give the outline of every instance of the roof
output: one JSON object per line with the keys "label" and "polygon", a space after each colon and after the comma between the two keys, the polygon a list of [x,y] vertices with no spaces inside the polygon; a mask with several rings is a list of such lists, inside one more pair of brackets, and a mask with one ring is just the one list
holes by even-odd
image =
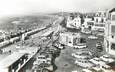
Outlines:
{"label": "roof", "polygon": [[46,32],[41,36],[47,36],[54,32],[55,31],[51,30]]}
{"label": "roof", "polygon": [[10,66],[11,65],[23,56],[25,53],[14,52],[14,53],[8,56],[1,61],[0,62],[0,68],[5,68]]}
{"label": "roof", "polygon": [[109,11],[110,13],[115,12],[115,8],[114,8]]}
{"label": "roof", "polygon": [[75,33],[67,32],[63,32],[65,33],[60,33],[60,35],[70,36],[75,37],[81,37],[81,34],[79,33]]}

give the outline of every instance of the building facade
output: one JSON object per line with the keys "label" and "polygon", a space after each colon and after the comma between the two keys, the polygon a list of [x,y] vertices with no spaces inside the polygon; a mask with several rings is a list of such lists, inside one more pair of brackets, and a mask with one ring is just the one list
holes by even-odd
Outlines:
{"label": "building facade", "polygon": [[105,37],[104,41],[106,49],[106,52],[112,55],[115,55],[115,12],[112,12],[110,13],[111,17],[110,15],[110,20],[108,22],[106,26]]}
{"label": "building facade", "polygon": [[75,17],[69,16],[71,17],[68,17],[66,26],[67,28],[71,28],[80,29],[81,25],[81,18],[79,16]]}
{"label": "building facade", "polygon": [[94,18],[94,27],[93,25],[92,30],[94,30],[105,31],[105,25],[107,20],[106,17],[106,12],[104,11],[99,11],[101,12],[97,12]]}
{"label": "building facade", "polygon": [[75,47],[77,44],[82,43],[86,43],[85,39],[82,37],[81,37],[80,33],[74,33],[67,32],[63,33],[60,33],[59,41],[60,43],[71,47]]}

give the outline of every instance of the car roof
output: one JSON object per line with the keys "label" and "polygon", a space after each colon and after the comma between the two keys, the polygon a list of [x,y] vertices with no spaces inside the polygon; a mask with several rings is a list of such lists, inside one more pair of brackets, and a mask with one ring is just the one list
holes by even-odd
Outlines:
{"label": "car roof", "polygon": [[91,70],[87,69],[83,69],[83,71],[88,72],[93,72]]}

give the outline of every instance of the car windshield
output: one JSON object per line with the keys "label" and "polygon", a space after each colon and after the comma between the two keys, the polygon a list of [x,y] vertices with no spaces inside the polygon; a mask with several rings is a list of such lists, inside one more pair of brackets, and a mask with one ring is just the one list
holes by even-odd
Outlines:
{"label": "car windshield", "polygon": [[101,60],[95,59],[94,60],[99,62]]}

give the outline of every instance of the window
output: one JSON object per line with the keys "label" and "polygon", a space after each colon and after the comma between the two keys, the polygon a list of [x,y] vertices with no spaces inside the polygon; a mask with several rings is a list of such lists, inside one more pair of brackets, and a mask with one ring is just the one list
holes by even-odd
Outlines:
{"label": "window", "polygon": [[115,50],[115,43],[112,43],[111,45],[111,49],[114,50]]}
{"label": "window", "polygon": [[105,25],[103,24],[95,24],[95,26],[101,27],[105,27]]}
{"label": "window", "polygon": [[87,22],[87,25],[94,25],[94,23],[92,22]]}
{"label": "window", "polygon": [[98,22],[98,19],[96,19],[96,22]]}
{"label": "window", "polygon": [[104,19],[101,19],[102,24],[104,21]]}
{"label": "window", "polygon": [[69,43],[72,43],[70,40]]}
{"label": "window", "polygon": [[115,34],[115,25],[114,27],[112,24],[111,29],[112,34]]}
{"label": "window", "polygon": [[86,39],[85,38],[81,38],[80,41],[80,43],[86,43]]}
{"label": "window", "polygon": [[76,23],[75,24],[76,26]]}
{"label": "window", "polygon": [[112,37],[113,38],[114,38],[113,34]]}
{"label": "window", "polygon": [[115,15],[112,15],[112,20],[114,20],[115,22]]}

